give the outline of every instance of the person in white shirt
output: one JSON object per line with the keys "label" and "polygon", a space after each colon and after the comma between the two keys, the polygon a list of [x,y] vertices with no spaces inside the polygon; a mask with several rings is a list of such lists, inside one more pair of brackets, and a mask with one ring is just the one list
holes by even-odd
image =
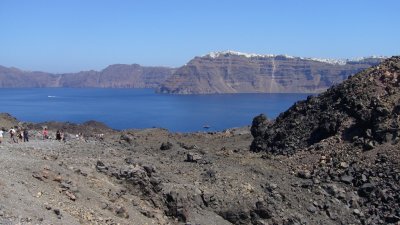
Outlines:
{"label": "person in white shirt", "polygon": [[0,130],[0,144],[1,144],[3,140],[3,136],[4,130],[3,132],[4,128],[3,128],[1,129]]}
{"label": "person in white shirt", "polygon": [[12,126],[10,130],[9,129],[10,138],[14,143],[18,143],[19,142],[15,139],[16,131]]}

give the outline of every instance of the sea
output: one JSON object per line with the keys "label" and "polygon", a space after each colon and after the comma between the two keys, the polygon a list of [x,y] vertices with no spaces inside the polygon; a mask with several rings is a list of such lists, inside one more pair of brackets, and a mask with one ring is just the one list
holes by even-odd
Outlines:
{"label": "sea", "polygon": [[251,125],[252,119],[262,113],[273,119],[286,110],[297,101],[306,99],[309,94],[220,94],[198,95],[181,95],[159,94],[152,89],[116,89],[94,88],[15,88],[11,89],[3,88],[0,92],[0,112],[7,112],[22,121],[33,122],[56,121],[79,123],[91,120],[102,122],[117,130],[151,128],[164,128],[170,131],[175,132],[220,131],[230,128],[247,126]]}

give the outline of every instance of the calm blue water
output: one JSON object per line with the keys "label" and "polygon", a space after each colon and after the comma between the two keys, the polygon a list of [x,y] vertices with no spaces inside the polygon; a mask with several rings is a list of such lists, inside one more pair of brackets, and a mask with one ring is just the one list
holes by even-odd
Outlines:
{"label": "calm blue water", "polygon": [[213,95],[172,95],[156,94],[152,89],[71,89],[45,88],[43,89],[0,89],[0,112],[7,112],[23,121],[39,122],[48,121],[66,121],[80,123],[90,120],[95,120],[103,122],[109,126],[116,129],[141,128],[160,127],[179,132],[204,131],[203,125],[211,125],[210,131],[222,130],[227,128],[245,126],[251,124],[253,117],[264,112],[268,117],[273,118],[290,107],[295,102],[306,98],[308,94],[235,94]]}

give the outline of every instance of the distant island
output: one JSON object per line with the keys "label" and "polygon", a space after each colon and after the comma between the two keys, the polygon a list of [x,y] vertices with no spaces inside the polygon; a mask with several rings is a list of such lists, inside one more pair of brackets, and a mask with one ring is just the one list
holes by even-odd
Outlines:
{"label": "distant island", "polygon": [[130,65],[122,64],[114,64],[100,71],[83,71],[76,73],[54,74],[45,72],[31,71],[23,71],[19,69],[0,66],[0,88],[37,88],[54,87],[77,88],[158,88],[166,79],[166,78],[172,75],[175,69],[166,67],[146,67],[135,64]]}
{"label": "distant island", "polygon": [[354,60],[338,60],[296,57],[284,55],[268,55],[250,54],[230,51],[208,53],[206,56],[196,57],[180,68],[158,67],[147,67],[136,64],[129,65],[123,64],[114,64],[100,71],[84,71],[76,73],[55,74],[36,71],[24,71],[19,69],[0,66],[0,88],[43,88],[47,87],[82,88],[154,88],[158,93],[179,94],[212,94],[235,93],[317,93],[325,90],[331,86],[340,83],[349,76],[380,63],[385,57],[367,57]]}

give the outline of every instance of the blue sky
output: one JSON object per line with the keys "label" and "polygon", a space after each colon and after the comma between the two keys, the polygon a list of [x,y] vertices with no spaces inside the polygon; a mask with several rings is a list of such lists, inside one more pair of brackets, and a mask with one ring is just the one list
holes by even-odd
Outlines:
{"label": "blue sky", "polygon": [[133,0],[0,0],[0,65],[28,70],[38,70],[52,72],[73,72],[92,69],[99,70],[111,64],[119,63],[148,65],[181,66],[195,56],[202,55],[212,51],[234,50],[243,52],[265,54],[287,54],[297,56],[333,58],[348,58],[375,55],[384,55],[388,56],[400,54],[400,17],[398,13],[400,1],[396,0],[274,0]]}

